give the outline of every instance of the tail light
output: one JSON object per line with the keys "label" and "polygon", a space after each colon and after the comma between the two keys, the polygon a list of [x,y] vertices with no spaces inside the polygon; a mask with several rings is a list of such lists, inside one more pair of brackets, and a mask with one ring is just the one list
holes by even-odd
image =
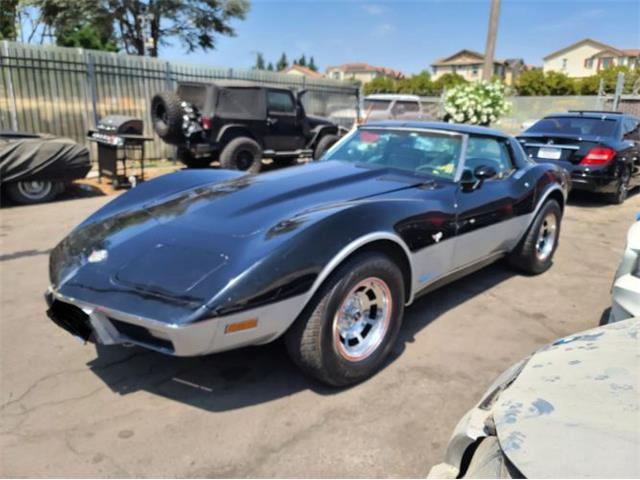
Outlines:
{"label": "tail light", "polygon": [[208,116],[203,116],[202,119],[202,125],[203,129],[208,130],[210,130],[212,127],[212,117]]}
{"label": "tail light", "polygon": [[588,153],[582,160],[580,163],[582,165],[603,165],[608,163],[616,156],[616,152],[614,149],[603,147],[593,147]]}

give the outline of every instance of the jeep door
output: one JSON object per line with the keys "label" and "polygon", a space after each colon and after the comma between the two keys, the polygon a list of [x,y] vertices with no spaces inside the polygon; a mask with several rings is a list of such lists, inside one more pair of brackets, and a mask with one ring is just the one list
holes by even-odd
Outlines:
{"label": "jeep door", "polygon": [[267,89],[266,94],[267,113],[266,118],[266,131],[264,141],[265,150],[273,150],[277,152],[288,151],[294,151],[304,147],[304,139],[299,114],[293,94],[291,91],[280,89]]}

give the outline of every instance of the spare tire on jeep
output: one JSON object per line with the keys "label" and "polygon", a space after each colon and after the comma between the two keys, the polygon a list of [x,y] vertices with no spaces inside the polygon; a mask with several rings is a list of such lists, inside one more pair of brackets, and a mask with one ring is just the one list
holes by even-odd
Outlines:
{"label": "spare tire on jeep", "polygon": [[152,123],[155,131],[161,139],[170,144],[177,144],[184,140],[182,125],[184,112],[181,98],[173,92],[162,92],[157,94],[152,98],[151,107],[151,113]]}

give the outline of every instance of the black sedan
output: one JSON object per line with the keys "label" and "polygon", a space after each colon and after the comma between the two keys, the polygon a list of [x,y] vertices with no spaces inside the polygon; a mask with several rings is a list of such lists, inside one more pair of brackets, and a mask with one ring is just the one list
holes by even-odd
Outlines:
{"label": "black sedan", "polygon": [[404,308],[418,296],[503,257],[526,274],[538,274],[551,267],[570,179],[561,167],[530,162],[516,140],[495,130],[440,123],[381,122],[359,127],[333,146],[320,161],[258,175],[222,170],[186,170],[143,183],[100,209],[71,232],[50,254],[49,318],[81,339],[108,344],[132,343],[172,355],[192,356],[270,342],[283,335],[292,359],[305,371],[330,385],[347,385],[365,379],[377,370],[392,348],[402,322]]}
{"label": "black sedan", "polygon": [[613,203],[623,203],[627,197],[629,190],[640,184],[640,119],[620,112],[572,111],[550,115],[537,122],[518,137],[530,158],[540,162],[554,162],[570,172],[574,189],[606,194]]}

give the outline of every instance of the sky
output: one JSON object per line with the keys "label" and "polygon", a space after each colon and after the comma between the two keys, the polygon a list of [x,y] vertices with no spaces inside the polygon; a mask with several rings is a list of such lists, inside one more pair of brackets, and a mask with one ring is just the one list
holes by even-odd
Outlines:
{"label": "sky", "polygon": [[[288,58],[313,55],[322,72],[329,65],[358,61],[397,69],[407,74],[417,73],[428,68],[432,62],[466,48],[482,52],[485,46],[490,0],[252,0],[251,9],[245,20],[232,22],[237,34],[234,38],[218,37],[216,50],[186,54],[178,43],[160,49],[160,58],[198,64],[239,68],[253,66],[258,51],[275,64],[282,52],[286,52]],[[640,48],[640,0],[502,0],[496,47],[496,58],[522,58],[529,64],[542,65],[542,57],[586,37],[620,48]]]}

